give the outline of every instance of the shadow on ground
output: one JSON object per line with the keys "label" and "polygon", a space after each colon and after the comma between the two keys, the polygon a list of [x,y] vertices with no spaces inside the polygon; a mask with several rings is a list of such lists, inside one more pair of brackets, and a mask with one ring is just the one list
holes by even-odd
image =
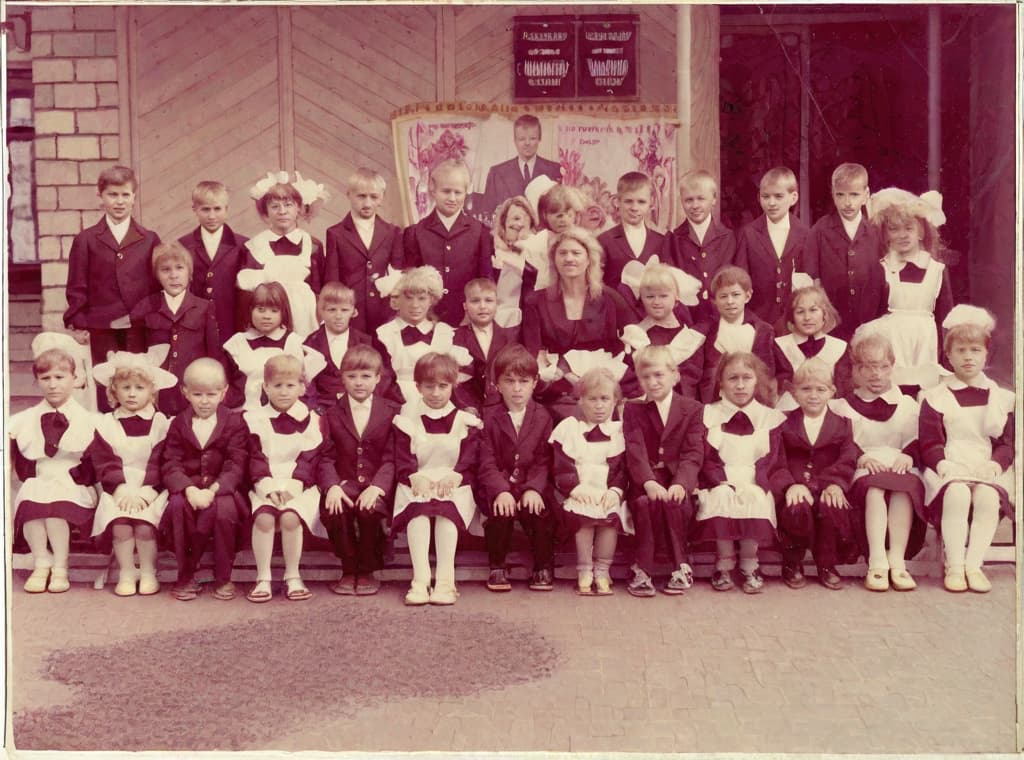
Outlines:
{"label": "shadow on ground", "polygon": [[390,610],[323,605],[288,611],[288,616],[203,629],[143,636],[104,646],[57,651],[47,657],[44,677],[70,685],[76,692],[72,703],[55,707],[22,711],[14,715],[15,746],[25,750],[234,750],[272,746],[274,737],[296,730],[304,720],[354,713],[358,708],[404,699],[458,697],[548,677],[562,660],[558,650],[534,629],[492,616],[460,614],[453,609],[410,615],[408,610]]}

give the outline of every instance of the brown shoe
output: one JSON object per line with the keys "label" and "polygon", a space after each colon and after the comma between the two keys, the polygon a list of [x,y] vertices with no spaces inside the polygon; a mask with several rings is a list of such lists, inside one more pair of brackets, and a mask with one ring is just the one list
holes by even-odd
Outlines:
{"label": "brown shoe", "polygon": [[363,576],[358,576],[355,585],[355,595],[375,595],[380,589],[381,583],[374,572],[369,575]]}
{"label": "brown shoe", "polygon": [[353,576],[344,576],[328,586],[329,590],[340,595],[355,595],[357,592],[356,588],[357,578]]}

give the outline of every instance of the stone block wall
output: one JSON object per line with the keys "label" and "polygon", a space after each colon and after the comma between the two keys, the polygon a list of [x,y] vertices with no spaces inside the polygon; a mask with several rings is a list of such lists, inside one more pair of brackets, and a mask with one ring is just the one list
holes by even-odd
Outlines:
{"label": "stone block wall", "polygon": [[32,32],[31,45],[34,91],[36,207],[42,286],[42,321],[44,329],[62,329],[66,298],[67,258],[74,235],[100,218],[95,181],[100,171],[118,162],[120,147],[116,9],[110,6],[80,7],[36,6],[32,8]]}

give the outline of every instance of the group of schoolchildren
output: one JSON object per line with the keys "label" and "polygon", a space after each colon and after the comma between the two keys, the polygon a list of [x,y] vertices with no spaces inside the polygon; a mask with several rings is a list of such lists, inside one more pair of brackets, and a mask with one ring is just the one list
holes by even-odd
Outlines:
{"label": "group of schoolchildren", "polygon": [[[224,224],[229,196],[220,182],[201,182],[192,195],[199,226],[177,242],[162,243],[130,217],[137,183],[130,169],[115,166],[98,178],[104,218],[75,237],[69,259],[67,333],[43,333],[34,343],[34,373],[45,400],[9,421],[14,466],[21,481],[14,520],[34,559],[25,591],[67,591],[70,525],[112,550],[120,569],[116,595],[157,594],[157,544],[173,547],[179,573],[170,593],[180,601],[197,598],[197,563],[212,542],[216,599],[232,599],[234,555],[248,533],[258,572],[247,599],[262,603],[274,597],[270,563],[279,531],[286,598],[299,601],[312,596],[301,576],[302,544],[311,535],[328,538],[343,567],[331,591],[354,595],[377,593],[387,536],[405,531],[413,569],[406,605],[456,603],[455,558],[460,535],[485,535],[492,592],[511,589],[505,561],[516,520],[528,536],[534,562],[529,589],[552,590],[556,544],[575,540],[579,595],[613,594],[610,570],[619,534],[635,534],[630,595],[685,594],[695,582],[689,552],[700,543],[715,545],[714,590],[763,591],[758,549],[780,546],[784,584],[802,588],[805,553],[811,551],[818,581],[831,590],[844,586],[836,567],[866,555],[868,590],[914,589],[906,561],[920,549],[926,522],[942,535],[947,590],[988,592],[982,561],[1012,495],[1014,396],[984,375],[994,320],[983,308],[953,304],[947,272],[940,261],[941,197],[888,189],[870,196],[865,168],[843,163],[831,179],[836,210],[809,228],[789,213],[798,196],[792,171],[772,168],[759,183],[763,215],[735,234],[713,216],[718,187],[708,171],[688,171],[679,186],[685,222],[665,236],[646,225],[653,185],[643,173],[628,173],[617,184],[621,224],[595,238],[576,224],[582,207],[574,189],[549,181],[498,206],[492,230],[462,211],[470,174],[460,161],[443,161],[431,174],[434,210],[405,232],[377,216],[386,185],[380,174],[360,168],[348,182],[349,215],[327,230],[326,247],[298,225],[325,197],[323,187],[296,174],[270,173],[249,191],[268,229],[247,240]],[[633,322],[608,339],[622,351],[565,358],[528,350],[518,339],[524,311],[543,298],[559,298],[562,281],[582,266],[634,313]],[[569,380],[574,405],[546,407],[537,401],[546,385]],[[102,415],[76,390],[90,360]],[[658,550],[668,557],[669,572],[656,583]]]}

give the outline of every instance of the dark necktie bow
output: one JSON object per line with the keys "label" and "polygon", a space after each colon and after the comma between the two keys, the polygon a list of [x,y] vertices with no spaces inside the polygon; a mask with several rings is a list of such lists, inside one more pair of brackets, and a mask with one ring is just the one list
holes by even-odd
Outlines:
{"label": "dark necktie bow", "polygon": [[849,402],[853,409],[866,418],[876,421],[885,421],[892,417],[898,405],[891,404],[881,397],[876,398],[871,401],[867,401],[854,394],[849,398]]}
{"label": "dark necktie bow", "polygon": [[754,428],[749,417],[743,411],[737,411],[721,428],[723,432],[734,435],[743,436],[754,434]]}
{"label": "dark necktie bow", "polygon": [[963,388],[951,391],[956,399],[958,404],[962,407],[982,406],[987,404],[989,395],[988,389],[968,386]]}
{"label": "dark necktie bow", "polygon": [[651,344],[656,346],[669,345],[683,327],[669,327],[658,325],[654,325],[647,329],[647,334]]}
{"label": "dark necktie bow", "polygon": [[130,437],[134,437],[145,436],[150,432],[153,419],[145,419],[137,415],[133,415],[119,418],[119,421],[126,435]]}
{"label": "dark necktie bow", "polygon": [[308,417],[302,420],[297,420],[286,412],[283,412],[271,418],[271,425],[275,433],[283,435],[287,435],[297,433],[304,431],[308,424],[310,418]]}
{"label": "dark necktie bow", "polygon": [[292,243],[287,237],[283,236],[275,240],[270,242],[270,246],[273,252],[277,255],[300,255],[302,248],[301,243]]}
{"label": "dark necktie bow", "polygon": [[920,267],[910,262],[905,262],[904,266],[899,273],[899,282],[915,284],[921,283],[924,279],[926,273],[926,269]]}
{"label": "dark necktie bow", "polygon": [[433,330],[426,334],[422,333],[418,327],[410,325],[405,327],[401,331],[401,336],[403,345],[413,345],[418,342],[421,342],[429,344],[431,341]]}
{"label": "dark necktie bow", "polygon": [[247,339],[247,341],[251,349],[255,350],[261,348],[283,348],[284,342],[280,339],[275,339],[271,338],[266,335],[261,335],[255,338]]}
{"label": "dark necktie bow", "polygon": [[605,442],[610,440],[610,436],[609,436],[603,432],[599,425],[595,425],[592,429],[584,434],[584,438],[589,442]]}
{"label": "dark necktie bow", "polygon": [[433,418],[427,415],[421,415],[422,424],[427,434],[437,435],[450,433],[454,419],[458,409],[453,409],[450,413],[442,417],[437,418]]}
{"label": "dark necktie bow", "polygon": [[818,338],[810,338],[802,343],[798,344],[798,347],[805,357],[809,358],[818,354],[824,346],[826,341],[825,336]]}
{"label": "dark necktie bow", "polygon": [[58,451],[58,445],[63,435],[67,430],[69,426],[68,419],[61,413],[56,411],[43,414],[41,418],[41,427],[44,440],[44,452],[46,456],[51,457],[55,456]]}

